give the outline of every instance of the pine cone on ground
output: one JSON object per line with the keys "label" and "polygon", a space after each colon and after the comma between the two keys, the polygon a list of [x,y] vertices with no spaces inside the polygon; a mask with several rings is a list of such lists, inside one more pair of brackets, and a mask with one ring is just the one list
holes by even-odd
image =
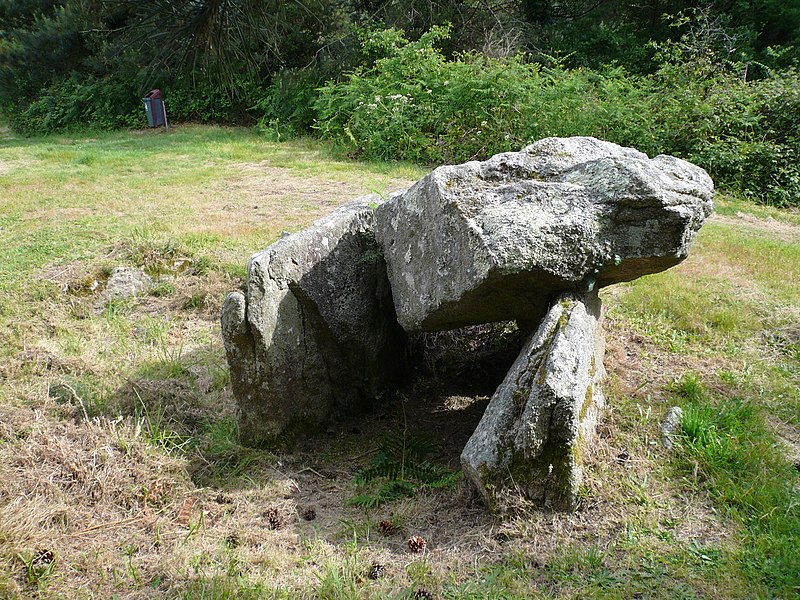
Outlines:
{"label": "pine cone on ground", "polygon": [[427,543],[425,539],[418,535],[414,535],[407,542],[409,550],[413,553],[419,553],[424,551],[427,547]]}
{"label": "pine cone on ground", "polygon": [[395,526],[388,520],[382,520],[379,524],[378,528],[380,532],[383,536],[388,536],[394,533],[396,530]]}
{"label": "pine cone on ground", "polygon": [[317,516],[316,511],[312,508],[308,508],[303,512],[302,516],[304,520],[309,521],[315,520]]}
{"label": "pine cone on ground", "polygon": [[52,550],[46,549],[38,549],[31,563],[35,566],[49,565],[55,561],[55,556]]}
{"label": "pine cone on ground", "polygon": [[272,530],[276,530],[281,528],[282,524],[279,513],[276,508],[272,507],[266,510],[263,514],[264,518],[266,518],[268,528]]}
{"label": "pine cone on ground", "polygon": [[426,589],[421,587],[420,586],[414,594],[413,598],[416,600],[433,600],[434,595]]}
{"label": "pine cone on ground", "polygon": [[385,575],[385,567],[381,563],[373,562],[370,569],[368,574],[368,578],[372,580],[377,580]]}

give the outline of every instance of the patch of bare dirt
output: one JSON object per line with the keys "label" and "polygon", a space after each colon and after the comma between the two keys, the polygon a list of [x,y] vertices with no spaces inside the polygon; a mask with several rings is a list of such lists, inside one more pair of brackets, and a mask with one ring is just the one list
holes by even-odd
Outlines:
{"label": "patch of bare dirt", "polygon": [[649,399],[659,401],[666,398],[666,389],[687,373],[697,373],[703,379],[704,383],[721,392],[730,392],[720,381],[718,375],[720,370],[731,366],[721,358],[668,352],[624,323],[606,316],[604,329],[606,338],[606,350],[605,363],[616,391],[631,398],[644,400]]}
{"label": "patch of bare dirt", "polygon": [[[226,234],[240,235],[244,232],[265,231],[274,238],[284,229],[292,230],[326,214],[347,201],[374,192],[369,182],[362,180],[335,181],[328,177],[317,177],[299,174],[291,169],[272,166],[267,160],[260,163],[245,163],[235,166],[241,173],[218,184],[210,193],[224,199],[220,203],[206,202],[196,208],[202,216],[200,229]],[[388,179],[379,183],[383,191],[390,192],[407,188],[413,181],[398,179]]]}
{"label": "patch of bare dirt", "polygon": [[760,232],[770,237],[779,239],[786,242],[793,243],[800,241],[800,225],[790,223],[769,218],[761,218],[756,216],[738,212],[735,217],[731,216],[715,214],[710,218],[710,222],[714,222],[731,226],[743,227]]}

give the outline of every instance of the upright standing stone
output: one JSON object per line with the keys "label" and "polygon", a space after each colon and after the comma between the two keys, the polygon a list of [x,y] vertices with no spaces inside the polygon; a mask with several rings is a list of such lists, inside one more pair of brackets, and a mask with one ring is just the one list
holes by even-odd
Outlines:
{"label": "upright standing stone", "polygon": [[374,208],[381,199],[376,195],[349,202],[304,231],[282,238],[249,260],[247,291],[230,293],[222,309],[222,329],[239,415],[240,432],[243,442],[254,446],[269,443],[282,435],[313,428],[333,414],[350,410],[379,394],[389,384],[396,381],[402,370],[406,336],[396,321],[383,258],[373,236]]}

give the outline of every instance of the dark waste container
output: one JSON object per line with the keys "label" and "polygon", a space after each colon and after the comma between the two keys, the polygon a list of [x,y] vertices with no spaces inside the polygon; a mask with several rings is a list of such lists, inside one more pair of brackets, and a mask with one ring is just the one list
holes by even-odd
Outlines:
{"label": "dark waste container", "polygon": [[144,103],[149,127],[155,128],[165,125],[168,129],[165,106],[163,101],[162,92],[158,89],[154,89],[147,93],[143,99]]}

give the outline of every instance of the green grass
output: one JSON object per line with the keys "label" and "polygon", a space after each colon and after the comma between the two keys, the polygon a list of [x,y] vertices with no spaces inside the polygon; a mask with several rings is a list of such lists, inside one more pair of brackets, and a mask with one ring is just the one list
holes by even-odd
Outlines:
{"label": "green grass", "polygon": [[[800,430],[800,345],[795,328],[800,304],[800,219],[796,213],[755,206],[731,197],[719,199],[721,218],[703,226],[689,259],[677,268],[602,292],[615,336],[609,348],[607,434],[588,463],[583,506],[576,517],[530,511],[503,523],[478,514],[458,485],[427,490],[365,509],[347,501],[365,490],[353,481],[388,434],[403,425],[377,420],[327,433],[291,454],[240,447],[227,369],[217,319],[224,293],[242,284],[247,258],[286,230],[298,229],[350,197],[373,191],[384,193],[423,175],[418,168],[400,164],[357,164],[308,139],[278,145],[244,129],[189,126],[162,133],[125,132],[26,139],[0,132],[0,344],[0,468],[29,451],[43,461],[86,416],[114,434],[99,437],[70,468],[98,468],[121,452],[127,460],[120,474],[158,500],[153,506],[106,504],[86,508],[86,499],[24,480],[25,470],[3,471],[0,492],[0,596],[62,598],[80,587],[88,598],[138,593],[167,598],[412,598],[420,587],[441,598],[729,598],[794,597],[800,590],[798,475],[776,438],[775,419],[794,432]],[[96,292],[117,264],[135,265],[160,279],[143,298],[101,305]],[[676,403],[686,415],[678,449],[671,454],[660,448],[660,419]],[[131,471],[148,467],[155,459],[178,462],[181,475],[166,482],[139,481]],[[422,555],[410,555],[404,541],[416,532],[429,537],[430,548]],[[263,514],[288,506],[285,526],[271,530]],[[37,551],[53,548],[58,559],[52,565],[31,563]],[[374,562],[385,565],[385,576],[372,580],[367,574]],[[397,525],[394,537],[378,533],[382,519]],[[312,504],[320,517],[307,523],[298,515]]]}
{"label": "green grass", "polygon": [[789,597],[800,592],[800,559],[797,552],[800,538],[800,503],[798,499],[798,476],[796,468],[776,448],[777,441],[773,433],[765,426],[761,408],[752,400],[738,397],[718,397],[707,392],[695,377],[688,376],[677,389],[685,402],[681,442],[682,454],[675,462],[679,473],[693,484],[707,491],[730,520],[743,524],[745,532],[737,558],[749,577],[760,580],[779,596]]}
{"label": "green grass", "polygon": [[756,229],[745,225],[720,224],[711,222],[704,227],[695,243],[692,256],[679,268],[633,281],[612,311],[622,316],[639,331],[669,351],[725,361],[745,392],[776,412],[779,417],[796,425],[800,424],[800,369],[793,331],[800,304],[800,237],[783,238],[771,236],[769,229]]}
{"label": "green grass", "polygon": [[[332,151],[307,139],[281,144],[269,142],[244,129],[186,126],[172,129],[169,134],[148,132],[100,133],[91,138],[76,136],[55,136],[39,139],[26,139],[7,134],[0,146],[0,160],[6,171],[0,179],[0,241],[8,251],[0,269],[0,287],[14,292],[19,275],[55,260],[69,261],[93,254],[122,237],[153,239],[184,244],[197,254],[218,249],[222,240],[227,247],[226,258],[232,262],[234,254],[245,254],[272,241],[286,224],[286,214],[230,236],[217,231],[227,232],[224,222],[209,222],[197,207],[208,204],[231,205],[231,210],[251,208],[243,197],[249,195],[231,188],[225,183],[238,177],[242,163],[252,164],[252,174],[258,175],[261,162],[273,169],[285,169],[289,175],[304,181],[357,182],[360,193],[392,191],[395,179],[418,177],[422,171],[417,167],[402,165],[358,165],[338,158]],[[320,207],[312,205],[305,210],[311,215],[320,214]],[[283,200],[291,204],[291,194]]]}
{"label": "green grass", "polygon": [[796,208],[790,208],[782,209],[763,204],[756,204],[730,194],[719,193],[715,199],[715,212],[720,215],[734,217],[743,215],[752,216],[762,219],[770,220],[797,225],[800,225],[800,211]]}

